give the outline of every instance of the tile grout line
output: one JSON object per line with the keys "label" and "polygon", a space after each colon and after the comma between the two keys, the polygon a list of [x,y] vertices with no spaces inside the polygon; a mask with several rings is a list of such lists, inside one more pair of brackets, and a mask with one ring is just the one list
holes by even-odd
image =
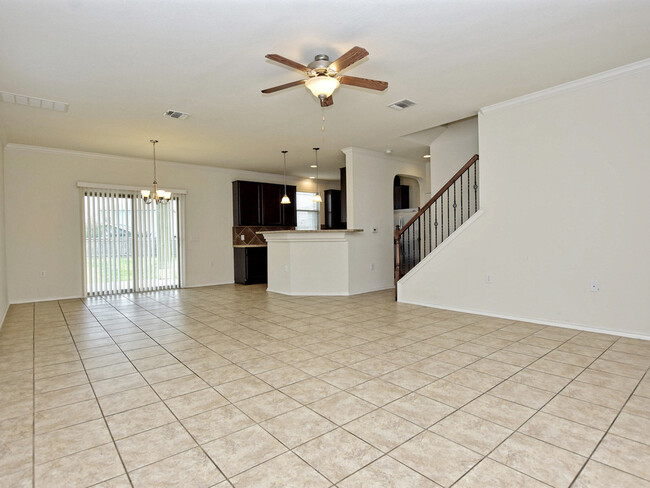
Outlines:
{"label": "tile grout line", "polygon": [[[212,459],[205,451],[201,445],[196,439],[189,431],[173,411],[168,407],[166,403],[159,394],[152,386],[147,379],[146,379],[132,362],[132,361],[121,348],[119,344],[116,344],[119,349],[124,354],[128,361],[136,370],[148,386],[165,406],[166,409],[171,413],[178,423],[183,429],[192,439],[196,443],[195,447],[188,448],[187,450],[177,453],[171,455],[143,466],[137,467],[134,471],[156,463],[183,453],[195,448],[198,447],[203,453],[218,470],[227,482],[232,486],[232,484],[229,479],[222,470]],[[168,353],[173,356],[174,355],[163,346],[158,343],[155,339],[150,336],[144,331],[129,319],[121,312],[117,309],[109,302],[106,302],[116,310],[126,319],[132,324],[139,329],[152,340],[161,347]],[[139,432],[126,437],[126,438],[143,433]],[[91,314],[96,318],[95,314],[94,314],[90,308],[88,308]],[[159,427],[154,427],[143,432],[145,432]],[[116,449],[119,454],[119,450],[116,444]],[[126,470],[126,466],[124,466],[128,476],[129,472]],[[102,324],[98,319],[98,323]],[[178,360],[183,364],[183,361]],[[107,428],[110,430],[107,424]],[[174,356],[177,360],[179,359]],[[210,388],[215,389],[211,387],[211,385]],[[120,456],[121,459],[121,453]],[[129,478],[130,481],[130,475]]]}
{"label": "tile grout line", "polygon": [[[620,415],[623,411],[625,407],[636,391],[643,380],[647,377],[648,369],[646,371],[632,391],[628,396],[628,397],[617,413],[615,417],[610,424],[604,434],[593,449],[587,458],[587,460],[580,469],[569,485],[568,488],[572,487],[586,466],[598,449],[605,438],[609,433],[611,429],[618,419]],[[631,473],[625,472],[630,475],[637,476]],[[608,466],[606,463],[601,463]],[[638,477],[642,480],[644,478]],[[609,466],[616,469],[612,466]]]}
{"label": "tile grout line", "polygon": [[[516,433],[519,433],[519,429],[529,421],[533,417],[538,413],[555,398],[560,395],[562,391],[574,381],[581,374],[585,371],[617,342],[618,342],[618,339],[609,346],[596,357],[589,364],[583,368],[583,371],[572,379],[537,410],[537,412],[530,417],[516,429],[505,439],[492,449],[489,453],[485,455],[483,459],[487,458],[502,445]],[[517,469],[510,466],[504,465],[507,467],[523,474],[536,480],[546,484],[546,483],[531,475],[522,472]],[[559,447],[540,439],[531,436],[527,436],[549,445],[571,452],[567,449]],[[571,340],[571,337],[561,344],[541,357],[543,357],[552,352],[566,343]],[[583,468],[589,460],[586,456],[578,455],[585,458],[584,464],[583,462],[579,471],[582,471]],[[473,468],[468,471],[455,482],[453,483],[451,488],[468,474]],[[494,462],[499,462],[493,459],[492,459]],[[527,435],[522,433],[521,433],[521,435]],[[605,435],[604,433],[601,440]]]}
{"label": "tile grout line", "polygon": [[[133,484],[130,477],[121,454],[118,449],[112,432],[109,427],[101,405],[94,387],[88,375],[86,367],[80,354],[74,336],[71,331],[62,307],[60,301],[56,301],[62,315],[78,356],[82,365],[84,373],[88,381],[88,384],[93,392],[94,398],[100,411],[104,425],[110,436],[114,448],[130,484],[133,488]],[[94,446],[91,448],[100,447],[98,446]]]}

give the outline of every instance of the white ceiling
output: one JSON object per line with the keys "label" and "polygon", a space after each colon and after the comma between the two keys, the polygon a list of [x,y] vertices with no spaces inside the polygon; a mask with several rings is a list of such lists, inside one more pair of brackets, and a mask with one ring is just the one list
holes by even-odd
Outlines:
{"label": "white ceiling", "polygon": [[[352,145],[378,150],[393,149],[393,155],[420,161],[429,148],[400,137],[476,114],[480,107],[650,57],[650,0],[381,0],[313,1],[303,0],[225,1],[211,0],[0,0],[0,90],[70,103],[69,112],[61,113],[0,102],[0,125],[6,142],[133,156],[150,157],[150,137],[161,140],[156,152],[161,159],[281,173],[281,150],[287,148],[289,173],[307,177],[313,146],[322,146],[321,161],[326,176],[334,178],[345,160],[339,149]],[[334,93],[334,106],[325,109],[326,127],[324,141],[321,132],[321,110],[317,100],[302,86],[264,96],[259,90],[302,78],[300,73],[264,59],[266,53],[277,53],[306,65],[319,52],[334,58],[356,45],[366,48],[371,54],[346,73],[390,82],[383,94],[344,85]],[[184,121],[161,118],[167,108],[188,112],[193,116]],[[403,111],[390,110],[387,105],[406,97],[419,104]]]}

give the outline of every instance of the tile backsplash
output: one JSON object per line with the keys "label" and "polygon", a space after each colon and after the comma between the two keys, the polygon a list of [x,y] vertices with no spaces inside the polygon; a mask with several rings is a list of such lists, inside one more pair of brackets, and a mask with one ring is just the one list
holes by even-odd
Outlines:
{"label": "tile backsplash", "polygon": [[[257,234],[257,232],[269,230],[292,230],[296,228],[292,226],[235,226],[233,229],[233,245],[266,245],[266,241],[262,235]],[[245,238],[242,240],[241,236]]]}

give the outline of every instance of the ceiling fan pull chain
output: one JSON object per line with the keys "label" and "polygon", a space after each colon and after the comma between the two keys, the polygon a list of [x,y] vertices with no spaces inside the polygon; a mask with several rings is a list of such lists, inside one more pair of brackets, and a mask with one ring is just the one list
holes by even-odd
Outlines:
{"label": "ceiling fan pull chain", "polygon": [[324,132],[325,130],[325,118],[324,107],[321,107],[322,116],[322,120],[321,131]]}

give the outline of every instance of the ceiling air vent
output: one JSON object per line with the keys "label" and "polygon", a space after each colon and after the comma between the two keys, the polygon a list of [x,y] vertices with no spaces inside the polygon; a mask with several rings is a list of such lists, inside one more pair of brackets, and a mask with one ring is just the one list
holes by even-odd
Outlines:
{"label": "ceiling air vent", "polygon": [[401,110],[412,106],[416,104],[414,101],[408,99],[405,99],[398,101],[387,106],[396,110]]}
{"label": "ceiling air vent", "polygon": [[3,102],[27,106],[35,108],[39,108],[48,110],[52,110],[60,112],[67,112],[69,105],[68,103],[58,101],[50,100],[24,95],[20,95],[7,92],[0,92],[0,97]]}
{"label": "ceiling air vent", "polygon": [[191,114],[181,112],[179,111],[171,110],[167,110],[162,116],[176,119],[183,120],[187,119],[190,115]]}

